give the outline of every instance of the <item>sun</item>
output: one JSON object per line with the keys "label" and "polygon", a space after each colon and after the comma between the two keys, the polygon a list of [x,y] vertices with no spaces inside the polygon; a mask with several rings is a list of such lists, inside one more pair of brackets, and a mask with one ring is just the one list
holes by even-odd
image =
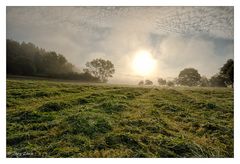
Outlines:
{"label": "sun", "polygon": [[140,75],[144,76],[148,75],[153,72],[154,69],[156,64],[156,60],[154,60],[150,52],[142,50],[143,51],[139,51],[135,54],[132,65],[135,72],[136,73]]}

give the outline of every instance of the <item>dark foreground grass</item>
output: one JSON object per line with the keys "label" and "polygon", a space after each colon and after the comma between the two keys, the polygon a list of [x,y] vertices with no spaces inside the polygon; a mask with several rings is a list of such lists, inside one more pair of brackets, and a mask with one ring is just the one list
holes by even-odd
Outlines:
{"label": "dark foreground grass", "polygon": [[55,82],[23,80],[7,80],[7,157],[233,157],[233,89],[225,88],[143,88],[120,86],[100,85],[75,84]]}

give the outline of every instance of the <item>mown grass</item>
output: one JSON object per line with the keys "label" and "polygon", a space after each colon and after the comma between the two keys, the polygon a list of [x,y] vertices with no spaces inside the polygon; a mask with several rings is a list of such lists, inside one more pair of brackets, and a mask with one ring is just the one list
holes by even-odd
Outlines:
{"label": "mown grass", "polygon": [[144,88],[108,85],[100,85],[78,84],[32,80],[7,80],[7,157],[233,157],[233,90],[228,88],[171,88],[149,87]]}

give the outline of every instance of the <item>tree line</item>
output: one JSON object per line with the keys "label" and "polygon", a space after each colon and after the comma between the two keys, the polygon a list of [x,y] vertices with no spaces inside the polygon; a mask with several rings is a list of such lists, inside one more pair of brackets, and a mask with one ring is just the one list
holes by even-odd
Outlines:
{"label": "tree line", "polygon": [[67,60],[62,54],[58,54],[53,51],[47,51],[34,45],[33,43],[26,43],[24,42],[20,43],[13,40],[7,39],[7,75],[35,76],[44,77],[64,79],[85,81],[90,82],[107,82],[109,77],[111,77],[115,71],[114,66],[109,60],[98,59],[94,59],[93,61],[86,63],[86,68],[80,73],[76,71],[76,67],[71,63],[67,61]]}
{"label": "tree line", "polygon": [[[220,69],[220,71],[209,79],[205,76],[201,76],[198,72],[198,70],[193,68],[186,68],[181,71],[180,72],[177,78],[173,78],[175,79],[171,81],[167,81],[166,79],[162,78],[158,78],[158,81],[159,85],[164,86],[173,86],[177,85],[186,86],[192,86],[211,87],[225,87],[229,86],[233,87],[234,81],[234,61],[231,59],[229,59]],[[150,85],[154,84],[149,80],[145,80],[145,84],[143,80],[139,82],[139,85]]]}
{"label": "tree line", "polygon": [[[75,67],[72,63],[68,62],[64,56],[53,51],[47,51],[34,45],[33,43],[18,42],[13,40],[7,39],[7,75],[37,76],[44,77],[63,79],[76,80],[90,82],[101,82],[106,83],[110,77],[112,77],[115,72],[114,65],[111,61],[107,60],[99,59],[95,59],[91,61],[86,63],[86,68],[83,69],[81,73],[77,72]],[[234,80],[234,63],[232,59],[229,59],[220,69],[220,71],[209,79],[206,77],[199,74],[197,69],[193,68],[186,68],[181,71],[178,76],[174,80],[168,81],[166,79],[160,78],[158,80],[159,85],[165,86],[163,85],[172,86],[179,85],[184,86],[221,87],[233,86]],[[153,85],[152,81],[147,79],[147,80],[138,82],[138,85]]]}

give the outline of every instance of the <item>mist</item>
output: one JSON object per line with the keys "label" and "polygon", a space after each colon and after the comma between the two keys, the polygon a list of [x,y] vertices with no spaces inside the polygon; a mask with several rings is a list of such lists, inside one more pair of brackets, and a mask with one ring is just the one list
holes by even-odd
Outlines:
{"label": "mist", "polygon": [[[180,71],[185,68],[190,67],[196,68],[200,74],[209,77],[218,72],[220,67],[229,59],[234,57],[233,50],[234,39],[233,34],[233,7],[7,7],[7,38],[13,39],[19,41],[32,42],[40,47],[63,54],[68,60],[81,70],[85,65],[86,62],[96,58],[101,58],[111,60],[115,67],[116,71],[108,83],[116,83],[137,84],[139,80],[146,79],[151,79],[155,84],[158,77],[169,79],[177,77]],[[138,50],[145,50],[151,53],[152,57],[156,62],[156,68],[149,74],[144,76],[135,72],[132,67],[132,60]]]}

